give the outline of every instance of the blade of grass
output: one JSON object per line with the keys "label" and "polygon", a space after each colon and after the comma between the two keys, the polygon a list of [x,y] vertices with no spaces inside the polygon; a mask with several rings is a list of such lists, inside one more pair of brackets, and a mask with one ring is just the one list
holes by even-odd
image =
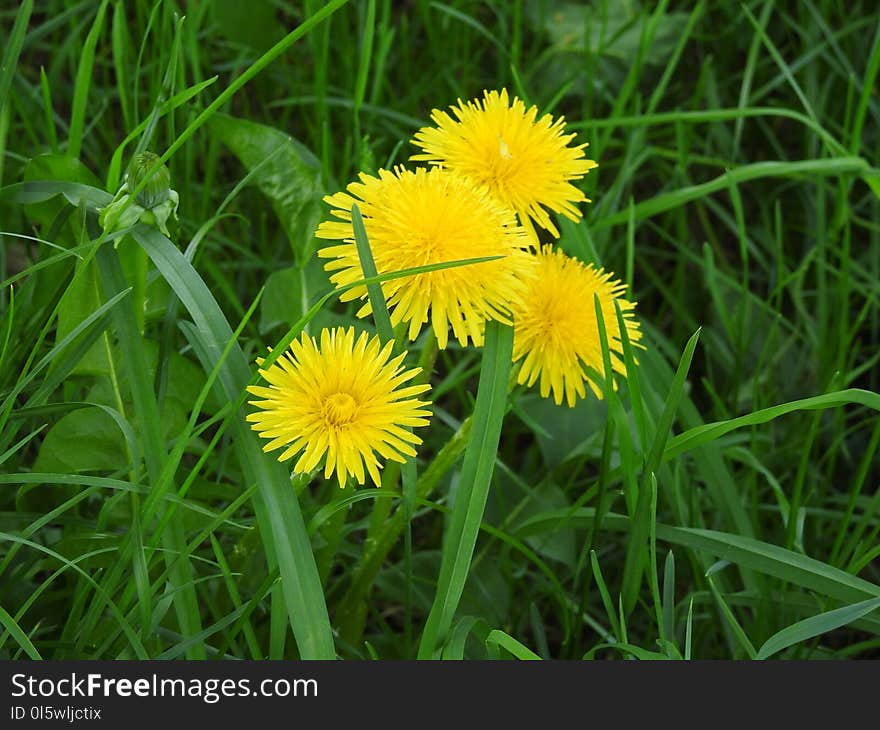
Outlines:
{"label": "blade of grass", "polygon": [[373,46],[376,22],[376,0],[367,0],[359,58],[353,96],[354,126],[354,132],[357,144],[362,145],[360,126],[360,111],[365,97],[367,81],[369,75],[371,62],[373,55]]}
{"label": "blade of grass", "polygon": [[875,85],[876,78],[880,69],[880,24],[876,30],[857,108],[854,118],[849,143],[850,150],[856,155],[861,145],[862,131]]}
{"label": "blade of grass", "polygon": [[174,155],[195,133],[217,111],[239,90],[300,38],[307,34],[350,0],[330,0],[254,62],[238,77],[231,82],[181,133],[149,170],[145,171],[143,180],[131,193],[130,200],[134,200],[147,184],[154,173]]}
{"label": "blade of grass", "polygon": [[[380,283],[377,281],[367,284],[367,290],[373,317],[380,340],[384,343],[394,340],[394,333],[390,317]],[[351,212],[351,218],[358,254],[365,279],[370,279],[378,276],[362,217],[358,205],[353,205]]]}
{"label": "blade of grass", "polygon": [[419,646],[418,658],[433,658],[444,641],[451,625],[465,584],[489,490],[506,406],[506,398],[512,358],[513,328],[495,321],[486,323],[485,343],[470,440],[466,450],[451,516],[442,551],[440,574],[434,599]]}
{"label": "blade of grass", "polygon": [[[43,658],[34,646],[30,639],[10,614],[0,605],[0,622],[25,653],[33,660],[41,660]],[[0,646],[2,646],[2,641],[0,641]]]}
{"label": "blade of grass", "polygon": [[[657,523],[657,539],[707,553],[734,564],[787,581],[801,587],[841,601],[853,603],[874,597],[880,597],[880,586],[808,556],[765,542],[735,534],[705,529],[680,527]],[[595,510],[591,508],[580,508],[576,510],[561,510],[546,512],[524,523],[518,530],[521,538],[547,530],[557,529],[560,519],[565,519],[570,527],[579,529],[589,527],[595,519]],[[606,513],[602,526],[607,530],[629,532],[631,522],[626,516],[614,513]]]}
{"label": "blade of grass", "polygon": [[[384,521],[382,528],[364,552],[358,565],[354,571],[351,584],[340,602],[339,626],[343,635],[348,641],[353,642],[363,627],[358,625],[359,619],[366,607],[365,599],[385,559],[397,542],[401,533],[405,527],[405,510],[399,509]],[[473,421],[469,415],[441,449],[423,472],[417,484],[417,497],[424,500],[433,492],[440,480],[454,465],[467,446],[471,433]]]}
{"label": "blade of grass", "polygon": [[[743,72],[738,103],[739,108],[745,108],[748,104],[750,93],[760,46],[761,34],[756,34],[752,37]],[[732,143],[733,157],[737,157],[743,127],[744,117],[739,117],[736,121]],[[762,31],[766,28],[767,22],[774,7],[774,0],[765,0],[760,16],[757,22]]]}
{"label": "blade of grass", "polygon": [[690,338],[681,357],[662,411],[647,458],[633,524],[633,531],[627,546],[622,587],[623,604],[628,613],[633,609],[638,596],[645,564],[647,539],[649,535],[652,487],[677,410],[682,397],[687,376],[701,331],[699,328]]}
{"label": "blade of grass", "polygon": [[706,575],[707,581],[712,594],[729,629],[733,637],[750,659],[754,659],[758,656],[755,648],[730,607],[724,599],[716,585],[712,575],[720,569],[727,565],[727,561],[722,561],[712,566]]}
{"label": "blade of grass", "polygon": [[819,410],[849,404],[859,404],[880,411],[880,394],[860,389],[845,389],[766,408],[732,419],[701,425],[686,431],[670,439],[663,452],[663,461],[667,461],[702,445],[716,440],[728,433],[743,427],[762,424],[792,412],[804,410]]}
{"label": "blade of grass", "polygon": [[5,541],[22,544],[59,561],[64,565],[71,568],[85,579],[103,599],[118,622],[120,627],[124,632],[137,659],[149,659],[148,655],[136,633],[120,611],[118,607],[95,579],[72,561],[52,549],[31,541],[0,531],[0,541]]}
{"label": "blade of grass", "polygon": [[770,161],[754,163],[733,169],[709,181],[652,197],[635,205],[632,211],[628,209],[599,218],[592,226],[595,231],[627,223],[632,215],[639,221],[655,216],[729,188],[731,184],[737,185],[749,181],[766,177],[792,177],[801,175],[822,176],[831,176],[852,173],[864,174],[871,170],[870,166],[864,159],[856,157],[837,157],[814,160],[802,160],[791,162]]}
{"label": "blade of grass", "polygon": [[11,31],[4,41],[5,46],[0,64],[0,115],[7,110],[6,102],[12,80],[18,65],[18,60],[24,41],[28,24],[33,8],[33,0],[24,0],[19,8]]}
{"label": "blade of grass", "polygon": [[114,70],[116,81],[116,87],[125,127],[130,129],[133,125],[133,116],[130,101],[130,89],[128,77],[128,68],[125,62],[126,52],[130,42],[127,27],[127,20],[125,16],[125,6],[121,0],[116,0],[114,7],[111,26],[112,47]]}
{"label": "blade of grass", "polygon": [[[58,343],[23,377],[18,380],[0,406],[0,430],[2,430],[18,396],[36,376],[52,363],[81,333],[94,333],[95,339],[106,325],[105,320],[109,318],[113,308],[121,302],[132,290],[127,289],[120,292],[99,307],[74,328],[62,341]],[[86,348],[81,348],[83,355]]]}
{"label": "blade of grass", "polygon": [[132,570],[138,599],[137,601],[140,612],[142,638],[146,639],[152,620],[153,601],[149,589],[149,568],[147,564],[144,547],[140,511],[140,500],[138,495],[133,492],[130,499],[132,544]]}
{"label": "blade of grass", "polygon": [[485,623],[484,620],[477,617],[467,616],[458,621],[450,634],[450,638],[444,647],[442,659],[460,660],[464,659],[465,643],[478,624]]}
{"label": "blade of grass", "polygon": [[684,659],[689,661],[692,657],[693,615],[693,596],[691,596],[688,606],[688,611],[685,634],[685,644]]}
{"label": "blade of grass", "polygon": [[[142,441],[144,458],[151,485],[159,485],[167,458],[158,406],[146,364],[147,360],[136,312],[129,298],[128,305],[115,308],[114,314],[119,346],[129,375],[130,389]],[[178,512],[171,520],[162,537],[166,560],[173,563],[170,572],[171,589],[177,589],[173,603],[181,631],[186,637],[201,634],[201,622],[198,598],[195,591],[193,567],[184,550],[186,543],[182,518]],[[105,293],[109,299],[124,289],[126,284],[117,249],[111,246],[103,246],[96,256]],[[204,647],[190,643],[187,659],[202,659],[206,657]],[[134,535],[141,537],[138,529]]]}
{"label": "blade of grass", "polygon": [[[291,486],[288,472],[274,459],[264,453],[241,412],[234,424],[234,447],[249,483],[257,483],[259,497],[254,500],[258,524],[266,549],[271,569],[278,565],[289,620],[302,658],[331,659],[336,655],[324,598],[310,542],[296,496]],[[192,317],[211,361],[201,363],[209,373],[232,337],[232,330],[207,286],[176,246],[154,229],[138,225],[133,234]],[[236,344],[232,348],[219,375],[219,383],[225,399],[236,400],[252,377],[242,349]]]}
{"label": "blade of grass", "polygon": [[58,140],[53,107],[51,99],[51,91],[49,81],[42,66],[40,72],[40,81],[47,132],[50,140],[50,148],[53,154],[58,154]]}
{"label": "blade of grass", "polygon": [[668,641],[671,637],[665,632],[664,612],[664,605],[661,596],[657,560],[656,528],[657,518],[657,478],[652,473],[651,485],[651,506],[649,520],[649,561],[650,565],[649,578],[649,583],[654,606],[655,618],[661,643]]}
{"label": "blade of grass", "polygon": [[600,593],[600,596],[615,637],[619,642],[622,638],[617,612],[614,608],[607,586],[600,568],[595,550],[590,550],[590,556],[593,579],[595,580]]}
{"label": "blade of grass", "polygon": [[[413,583],[412,560],[412,540],[411,521],[415,505],[418,474],[415,459],[408,459],[400,468],[400,473],[403,498],[405,529],[405,548],[404,571],[406,577],[405,602],[405,646],[409,654],[412,638],[412,589]],[[366,285],[373,317],[380,340],[384,343],[394,341],[394,332],[380,281]],[[358,205],[353,205],[351,212],[352,224],[359,258],[364,279],[377,278],[378,274],[363,221]]]}
{"label": "blade of grass", "polygon": [[78,66],[71,112],[71,119],[69,132],[68,153],[72,158],[79,158],[81,152],[88,96],[92,80],[96,45],[100,36],[107,7],[109,0],[103,0],[98,10],[94,21],[83,46]]}
{"label": "blade of grass", "polygon": [[666,557],[664,564],[663,597],[662,606],[662,616],[663,634],[668,641],[675,643],[675,562],[673,550],[669,550]]}
{"label": "blade of grass", "polygon": [[[602,377],[596,376],[596,382],[601,388],[606,397],[607,409],[596,498],[597,518],[589,533],[588,541],[582,552],[585,556],[593,551],[597,544],[597,537],[601,524],[601,517],[606,507],[606,496],[614,438],[614,424],[623,422],[621,405],[615,389],[607,332],[601,302],[598,295],[594,293],[593,302],[603,366]],[[636,502],[636,487],[633,473],[635,468],[632,463],[627,464],[627,457],[631,458],[632,450],[628,431],[622,430],[619,449],[623,469],[627,471],[627,477],[624,494],[628,507],[634,507]],[[589,570],[581,590],[581,603],[577,611],[578,616],[582,615],[586,608],[592,581],[592,574]],[[577,621],[574,636],[575,643],[579,644],[583,625],[583,621]],[[592,568],[592,561],[588,567]]]}
{"label": "blade of grass", "polygon": [[175,94],[157,106],[153,114],[134,127],[113,152],[108,170],[106,189],[113,192],[119,187],[120,179],[122,174],[123,156],[127,147],[133,140],[141,137],[154,118],[158,119],[184,105],[199,94],[209,86],[216,82],[218,77],[214,76]]}
{"label": "blade of grass", "polygon": [[[222,435],[244,401],[244,397],[231,402],[213,417],[223,421],[215,431],[210,444],[202,453],[175,495],[169,492],[180,461],[193,433],[204,403],[236,339],[232,338],[229,342],[206,379],[192,406],[188,424],[175,440],[175,446],[163,462],[161,475],[151,485],[140,516],[141,523],[153,525],[155,514],[159,511],[160,519],[153,529],[146,549],[149,556],[155,551],[160,541],[166,540],[166,530],[173,520],[180,520],[176,506],[190,507],[189,503],[183,499]],[[102,583],[111,593],[125,577],[124,567],[133,547],[127,535],[119,546],[119,559],[111,571],[104,574]],[[203,537],[198,539],[188,548],[181,546],[178,550],[163,551],[166,568],[165,573],[178,570],[177,561],[187,560],[195,548],[203,542]],[[84,618],[77,622],[81,635],[88,635],[100,616],[100,607],[93,602]],[[124,591],[119,604],[125,609],[133,599],[133,588],[129,582]],[[237,338],[261,298],[259,294],[234,334]],[[254,489],[246,490],[225,509],[230,510],[240,500],[244,500]],[[103,642],[108,648],[116,638],[112,631]],[[164,572],[156,582],[156,586],[165,586]],[[207,419],[200,427],[209,428],[213,419]],[[180,326],[186,336],[188,322],[181,322]],[[128,450],[134,455],[137,451],[136,444]],[[191,340],[190,344],[196,348],[198,343]],[[170,595],[175,596],[179,591],[173,591]],[[133,441],[126,436],[126,443]]]}
{"label": "blade of grass", "polygon": [[[94,551],[89,551],[78,556],[68,565],[63,565],[58,568],[49,576],[43,579],[38,587],[28,595],[27,599],[21,605],[13,618],[19,623],[30,609],[37,601],[41,595],[51,587],[56,578],[64,574],[71,565],[86,561],[93,557],[98,555],[109,554],[115,552],[115,548],[104,548]],[[4,632],[0,637],[0,649],[5,642],[8,632]],[[16,547],[22,547],[22,543],[16,543]]]}
{"label": "blade of grass", "polygon": [[520,642],[503,631],[496,629],[490,632],[486,639],[487,646],[492,645],[503,648],[519,660],[541,660],[541,657]]}
{"label": "blade of grass", "polygon": [[790,67],[786,62],[767,33],[765,27],[759,23],[747,6],[743,3],[741,7],[744,13],[776,63],[803,106],[807,114],[811,119],[816,120],[817,118],[812,106],[793,75]]}
{"label": "blade of grass", "polygon": [[793,645],[816,637],[833,630],[847,625],[863,617],[880,607],[880,597],[877,597],[822,613],[800,621],[778,632],[769,638],[759,649],[755,658],[760,659],[765,659]]}

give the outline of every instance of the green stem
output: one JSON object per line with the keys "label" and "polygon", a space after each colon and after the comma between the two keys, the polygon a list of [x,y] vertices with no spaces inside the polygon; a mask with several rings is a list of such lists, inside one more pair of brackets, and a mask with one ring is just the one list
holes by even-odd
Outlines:
{"label": "green stem", "polygon": [[[320,550],[316,551],[316,562],[321,583],[326,586],[328,576],[333,563],[333,559],[339,547],[342,532],[348,513],[347,507],[335,511],[321,530],[322,535],[326,543]],[[347,485],[342,489],[333,487],[337,494],[335,502],[341,500],[349,496],[354,489]],[[375,500],[381,502],[387,500]]]}
{"label": "green stem", "polygon": [[[407,523],[405,512],[402,505],[366,540],[364,553],[355,571],[351,584],[341,601],[337,621],[342,638],[351,645],[359,644],[363,632],[366,609],[366,597],[386,557],[397,543]],[[468,416],[461,424],[458,429],[422,473],[417,483],[417,500],[427,499],[443,477],[455,463],[466,448],[472,428],[472,417]],[[390,500],[379,500],[386,502],[390,504]]]}

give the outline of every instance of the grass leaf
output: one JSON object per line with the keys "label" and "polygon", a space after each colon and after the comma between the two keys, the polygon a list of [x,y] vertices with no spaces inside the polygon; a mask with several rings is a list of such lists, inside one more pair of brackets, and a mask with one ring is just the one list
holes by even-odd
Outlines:
{"label": "grass leaf", "polygon": [[820,614],[800,621],[778,632],[772,636],[761,646],[756,655],[756,659],[765,659],[789,647],[846,625],[855,621],[880,607],[880,597],[876,597],[853,604],[829,611]]}
{"label": "grass leaf", "polygon": [[467,446],[450,519],[444,540],[440,572],[435,597],[423,633],[419,647],[419,658],[432,658],[443,643],[450,628],[465,585],[492,478],[502,423],[506,409],[506,397],[512,358],[513,328],[491,320],[486,325],[483,359],[470,439]]}
{"label": "grass leaf", "polygon": [[[323,594],[307,530],[287,472],[275,459],[263,453],[254,435],[241,414],[234,424],[236,453],[249,482],[258,484],[258,496],[255,500],[259,529],[266,548],[270,567],[278,566],[289,620],[302,658],[335,658],[335,651]],[[211,361],[201,363],[206,371],[210,373],[232,335],[232,330],[205,283],[178,249],[155,229],[139,225],[132,234],[147,253],[193,319]],[[251,378],[250,369],[241,348],[235,344],[217,378],[224,397],[236,401]]]}

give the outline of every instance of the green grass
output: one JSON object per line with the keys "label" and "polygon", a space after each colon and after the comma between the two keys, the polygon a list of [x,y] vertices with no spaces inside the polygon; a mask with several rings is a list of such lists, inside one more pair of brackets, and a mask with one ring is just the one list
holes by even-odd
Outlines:
{"label": "green grass", "polygon": [[[880,656],[880,96],[880,14],[872,2],[593,3],[350,0],[240,4],[46,0],[0,11],[0,658],[737,658],[867,658]],[[429,332],[405,347],[430,379],[434,414],[415,463],[386,466],[381,490],[295,475],[274,460],[245,422],[245,385],[256,381],[255,357],[276,356],[299,332],[343,324],[403,340],[377,306],[377,325],[340,303],[316,256],[315,227],[329,212],[320,200],[364,172],[407,162],[410,137],[436,109],[502,86],[566,121],[600,165],[581,183],[588,198],[581,223],[560,221],[564,251],[614,271],[631,285],[646,349],[624,348],[628,377],[609,397],[562,408],[509,381],[508,328],[491,326],[485,349],[437,348]],[[181,203],[169,240],[148,225],[110,236],[101,233],[94,211],[114,196],[131,155],[147,149],[163,156]],[[380,295],[363,236],[360,252],[374,302]]]}

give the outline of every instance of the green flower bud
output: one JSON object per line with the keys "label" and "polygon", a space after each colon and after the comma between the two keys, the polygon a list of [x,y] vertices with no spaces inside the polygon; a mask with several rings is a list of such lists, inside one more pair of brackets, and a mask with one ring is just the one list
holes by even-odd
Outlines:
{"label": "green flower bud", "polygon": [[[171,178],[167,166],[162,165],[150,176],[145,186],[136,196],[137,203],[147,210],[151,209],[167,201],[169,197]],[[130,165],[127,175],[128,191],[134,191],[143,181],[150,170],[160,158],[155,153],[145,152],[135,156]]]}
{"label": "green flower bud", "polygon": [[[129,227],[139,222],[156,226],[166,236],[170,235],[167,223],[172,216],[176,221],[179,197],[176,191],[170,188],[170,174],[167,166],[162,165],[147,178],[150,169],[160,158],[152,152],[145,152],[135,156],[130,165],[123,183],[110,204],[98,210],[100,223],[107,232]],[[144,179],[148,180],[143,188],[132,201],[131,194]]]}

